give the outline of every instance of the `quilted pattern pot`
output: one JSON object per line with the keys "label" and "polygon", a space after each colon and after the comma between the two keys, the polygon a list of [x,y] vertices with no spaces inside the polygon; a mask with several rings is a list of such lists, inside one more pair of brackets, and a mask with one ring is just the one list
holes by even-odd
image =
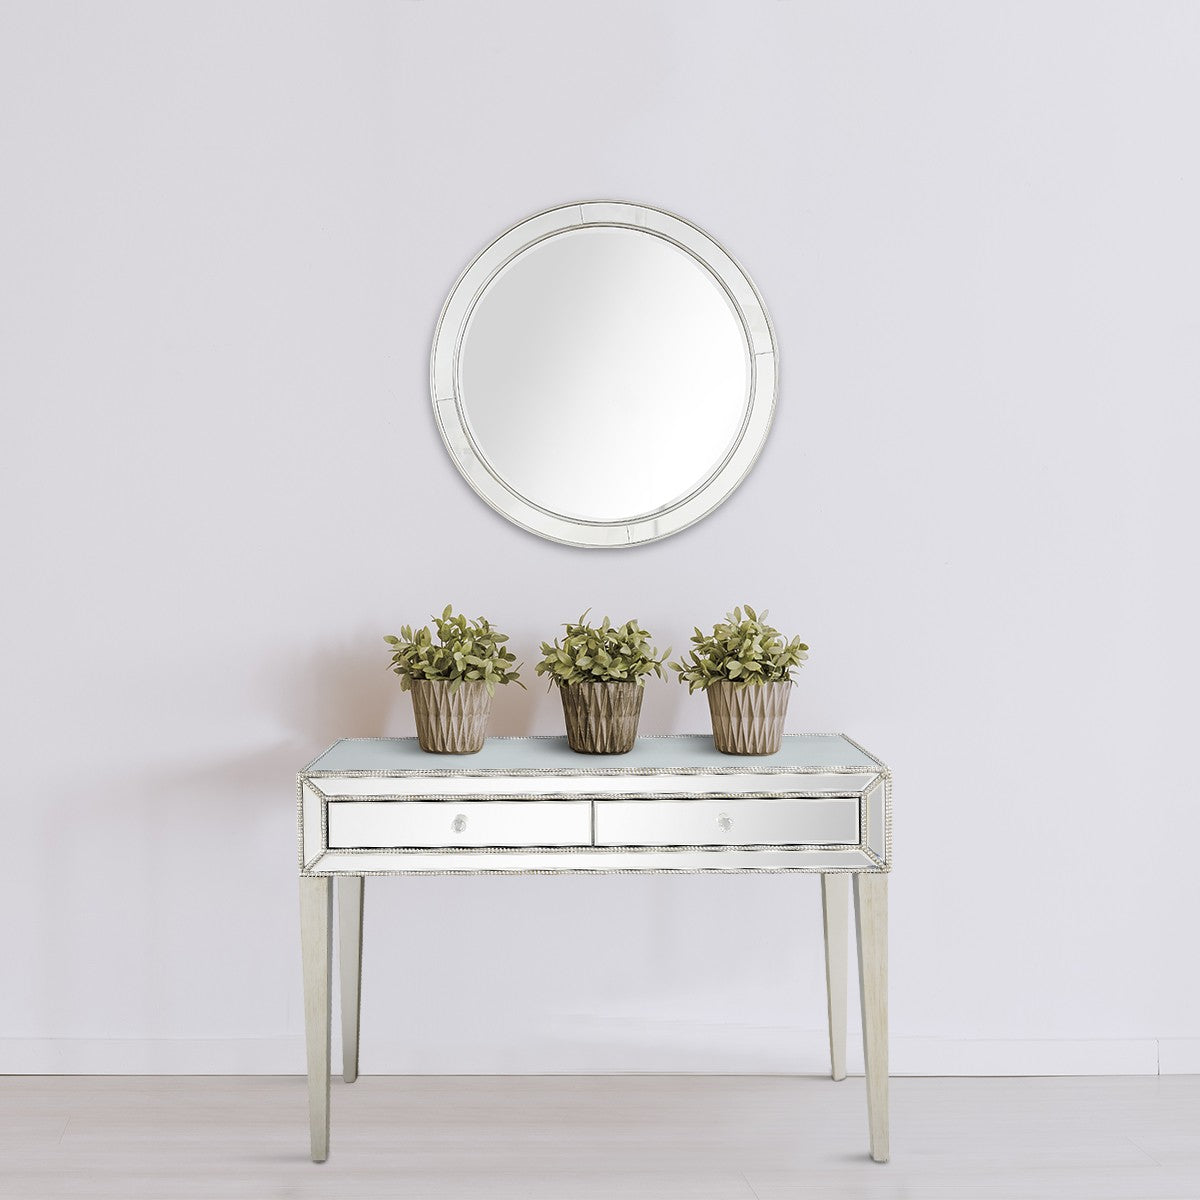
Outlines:
{"label": "quilted pattern pot", "polygon": [[743,685],[728,681],[717,681],[707,688],[715,748],[722,753],[738,755],[767,755],[779,752],[792,684],[782,681]]}
{"label": "quilted pattern pot", "polygon": [[636,738],[644,689],[635,682],[587,682],[559,686],[570,749],[580,753],[599,754],[618,754],[630,752]]}
{"label": "quilted pattern pot", "polygon": [[463,682],[453,693],[449,681],[413,679],[411,691],[419,745],[422,750],[433,753],[466,754],[478,752],[483,747],[493,699],[482,681]]}

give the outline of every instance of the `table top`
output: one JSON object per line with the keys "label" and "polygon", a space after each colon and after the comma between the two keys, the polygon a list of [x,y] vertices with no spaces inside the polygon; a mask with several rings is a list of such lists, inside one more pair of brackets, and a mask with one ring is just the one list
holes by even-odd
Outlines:
{"label": "table top", "polygon": [[431,754],[421,750],[415,738],[341,738],[300,773],[304,776],[366,772],[374,774],[445,773],[509,773],[538,772],[603,774],[671,772],[702,772],[857,771],[887,772],[884,764],[840,732],[787,735],[778,754],[751,757],[718,753],[710,735],[668,735],[639,737],[632,751],[621,755],[585,755],[570,750],[564,737],[489,737],[480,753],[464,755]]}

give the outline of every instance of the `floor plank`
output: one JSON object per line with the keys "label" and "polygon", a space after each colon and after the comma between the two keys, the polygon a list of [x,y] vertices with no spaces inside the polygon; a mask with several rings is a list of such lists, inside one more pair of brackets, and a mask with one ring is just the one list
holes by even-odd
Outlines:
{"label": "floor plank", "polygon": [[268,1200],[275,1197],[418,1198],[425,1200],[796,1200],[812,1197],[954,1197],[963,1200],[1200,1200],[1200,1077],[1036,1079],[893,1079],[891,1164],[869,1161],[863,1081],[799,1077],[657,1076],[543,1077],[362,1077],[355,1085],[334,1084],[331,1159],[320,1166],[308,1162],[305,1082],[299,1077],[7,1077],[0,1080],[0,1197],[24,1200],[94,1197],[98,1200]]}

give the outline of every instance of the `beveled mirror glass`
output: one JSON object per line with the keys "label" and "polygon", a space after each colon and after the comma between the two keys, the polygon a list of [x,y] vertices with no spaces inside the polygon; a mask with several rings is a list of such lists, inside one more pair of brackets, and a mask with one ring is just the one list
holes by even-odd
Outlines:
{"label": "beveled mirror glass", "polygon": [[547,538],[578,546],[627,546],[670,535],[708,514],[738,486],[758,455],[770,425],[776,389],[777,353],[766,309],[748,276],[714,240],[679,217],[648,207],[616,202],[589,202],[552,209],[510,228],[475,259],[455,284],[439,318],[431,359],[431,389],[439,429],[459,470],[484,500],[514,523]]}

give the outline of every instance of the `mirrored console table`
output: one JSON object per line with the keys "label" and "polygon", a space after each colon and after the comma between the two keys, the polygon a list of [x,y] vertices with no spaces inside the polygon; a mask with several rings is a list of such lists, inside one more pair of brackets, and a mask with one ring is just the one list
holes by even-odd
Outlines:
{"label": "mirrored console table", "polygon": [[425,755],[413,739],[345,739],[337,742],[298,776],[301,924],[312,1159],[328,1158],[334,877],[338,881],[338,916],[344,1081],[357,1078],[364,880],[369,875],[441,875],[807,872],[821,875],[832,1078],[845,1078],[845,1027],[849,893],[853,884],[861,999],[870,1153],[877,1162],[888,1160],[887,988],[887,875],[891,862],[891,776],[883,764],[843,734],[789,735],[777,755],[741,758],[719,754],[708,736],[642,737],[628,755],[595,757],[574,754],[562,738],[490,738],[478,755]]}

